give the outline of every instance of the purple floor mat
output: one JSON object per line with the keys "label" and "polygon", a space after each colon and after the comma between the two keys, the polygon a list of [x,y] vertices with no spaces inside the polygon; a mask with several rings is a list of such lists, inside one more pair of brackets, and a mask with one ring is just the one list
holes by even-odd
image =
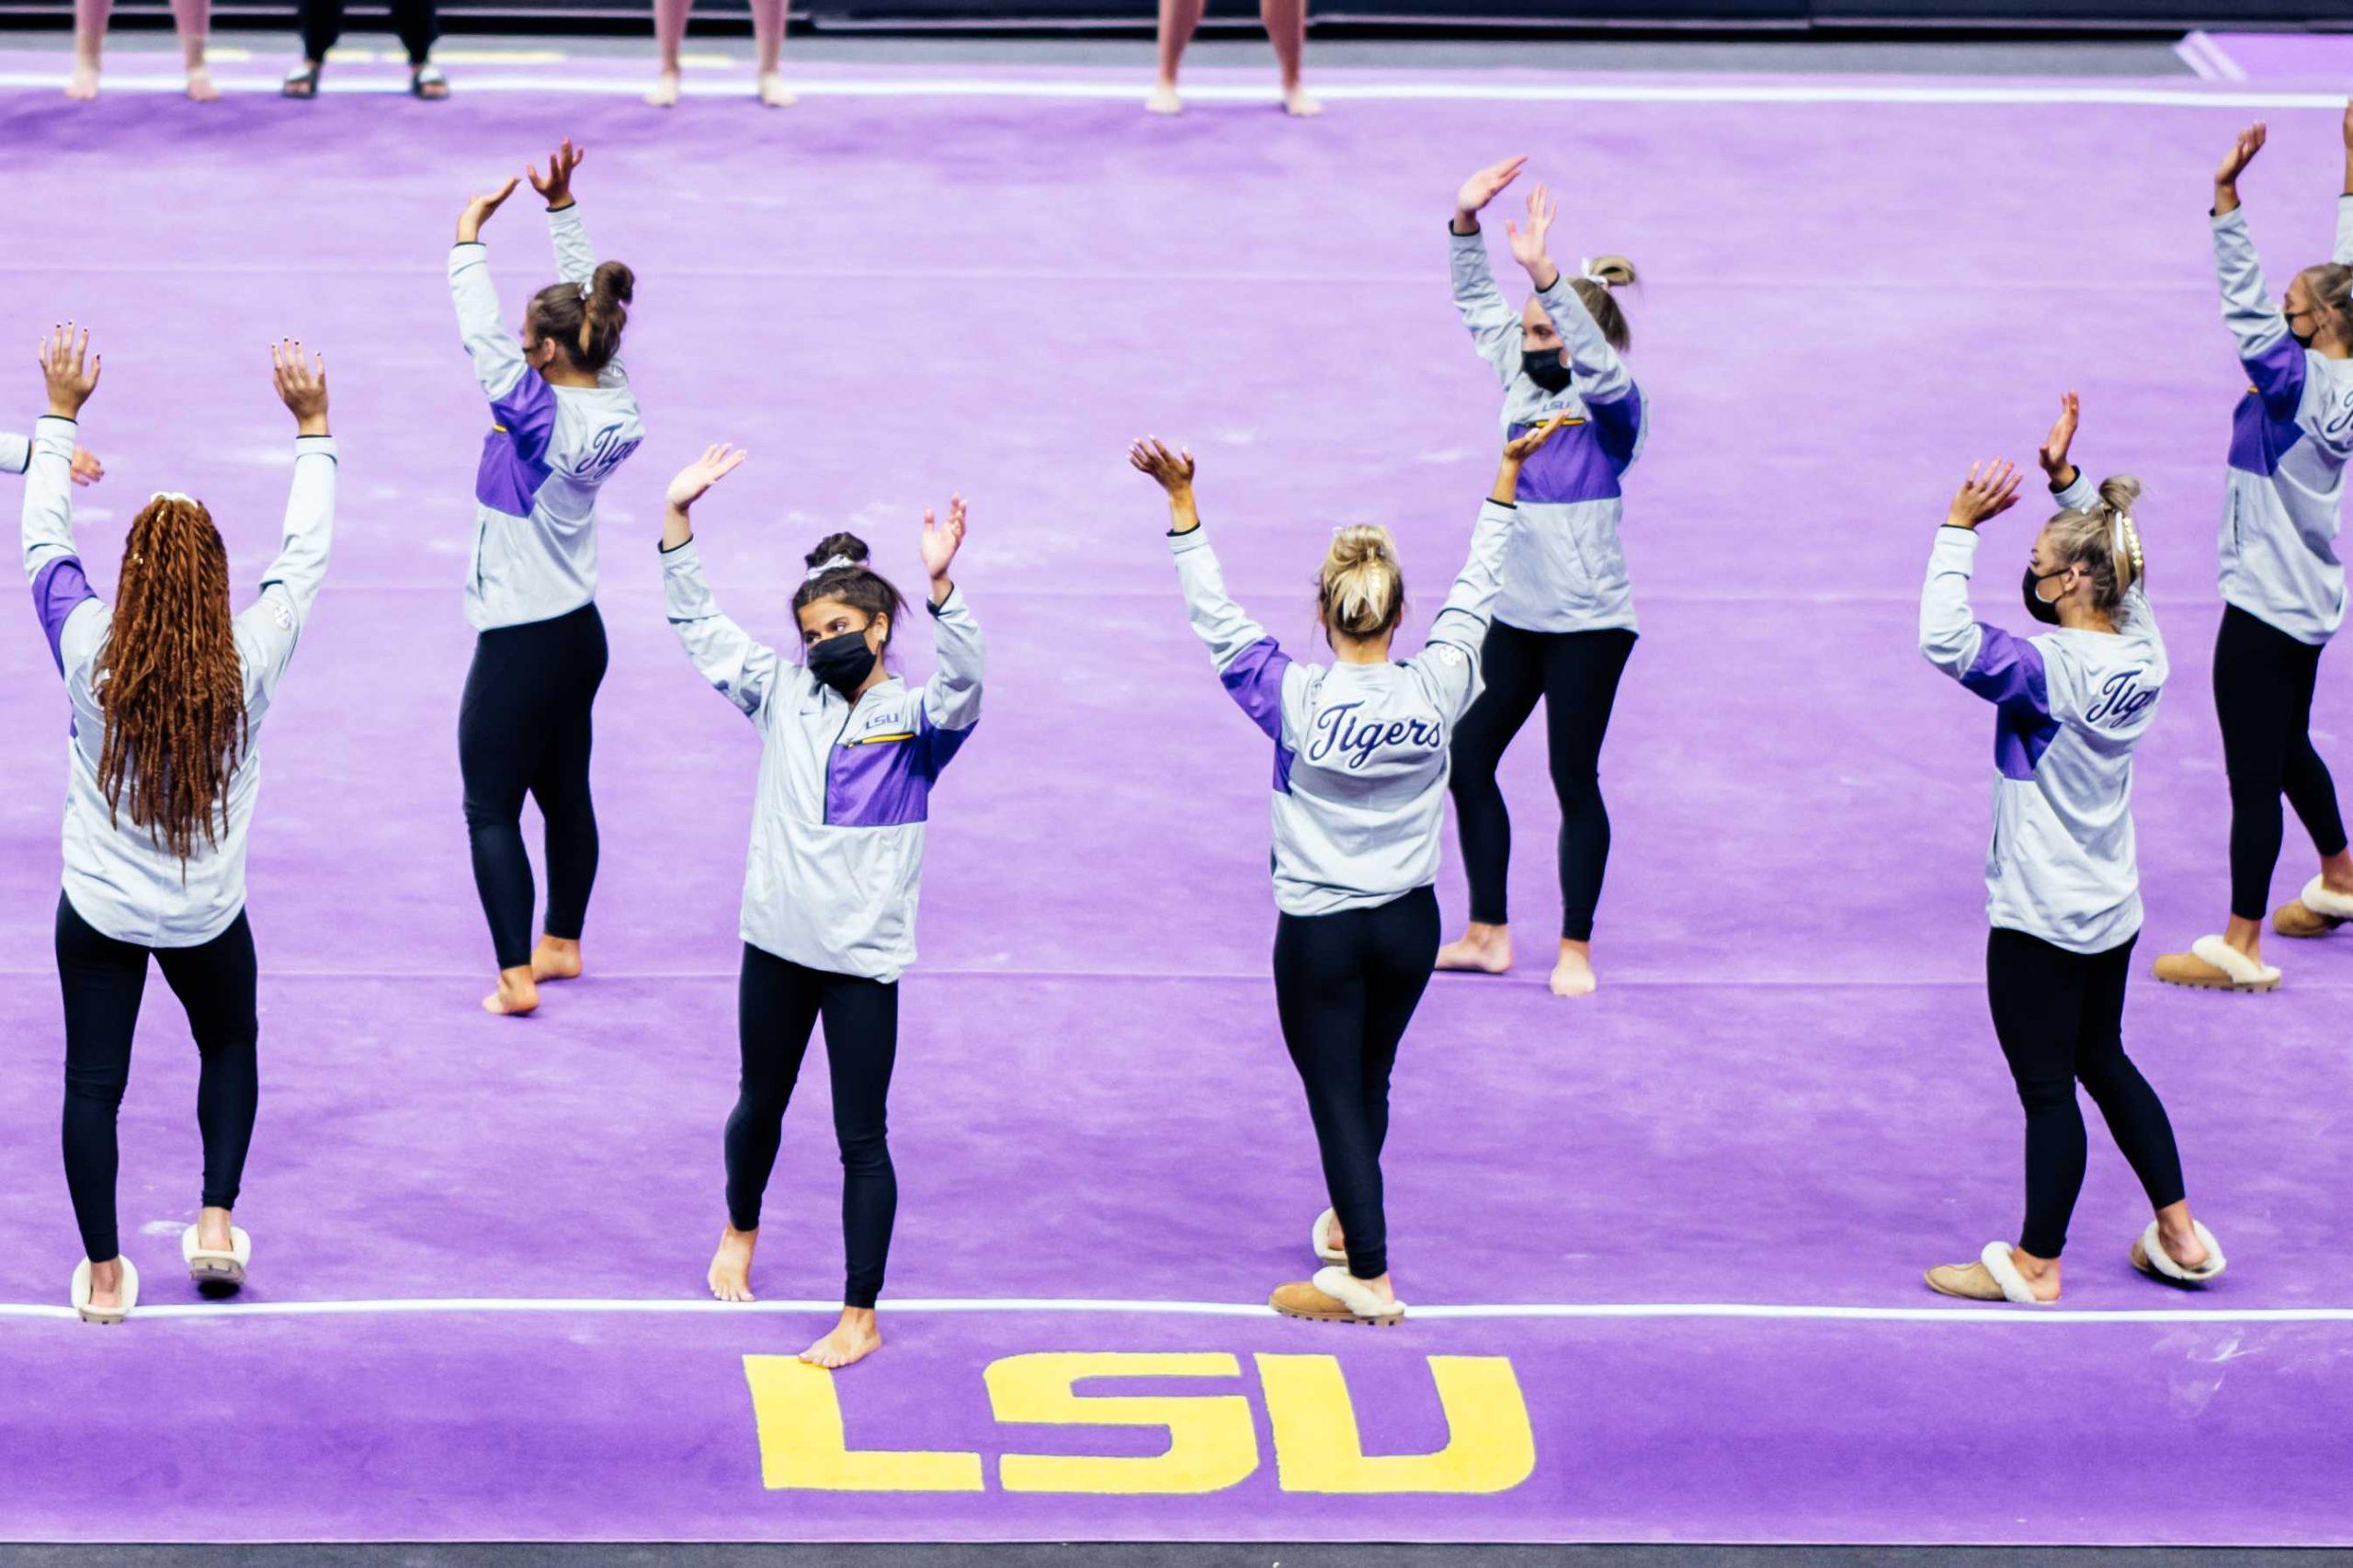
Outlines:
{"label": "purple floor mat", "polygon": [[[2197,1298],[2139,1280],[2122,1258],[2145,1215],[2099,1133],[2070,1254],[2067,1305],[2039,1315],[1938,1304],[1918,1283],[2017,1223],[2018,1114],[1984,1012],[1982,885],[1990,717],[1914,651],[1916,588],[1953,481],[1972,457],[2027,460],[2060,392],[2082,392],[2094,472],[2131,471],[2149,484],[2142,520],[2176,676],[2138,787],[2149,922],[2144,954],[2186,943],[2222,915],[2226,797],[2207,686],[2222,463],[2241,374],[2216,318],[2203,204],[2216,152],[2250,110],[2049,102],[1350,102],[1313,124],[1204,104],[1174,124],[1108,100],[834,96],[790,114],[515,93],[397,105],[22,97],[0,108],[17,154],[1,329],[27,339],[71,313],[96,324],[108,361],[85,437],[108,461],[105,486],[79,495],[91,562],[109,584],[124,522],[153,489],[203,496],[244,584],[273,542],[287,475],[285,417],[267,386],[266,342],[294,333],[327,350],[342,449],[342,512],[333,574],[268,722],[251,914],[263,956],[264,1111],[240,1217],[258,1243],[247,1307],[197,1315],[147,1311],[109,1335],[1,1306],[0,1539],[1270,1537],[1493,1540],[2353,1541],[2342,1413],[2353,1393],[2353,1295],[2343,1264],[2353,941],[2276,945],[2288,987],[2266,1000],[2135,986],[2127,1039],[2179,1127],[2193,1198],[2233,1257],[2231,1272]],[[1439,980],[1407,1037],[1387,1166],[1400,1290],[1430,1310],[1378,1335],[1240,1312],[1304,1269],[1308,1219],[1322,1206],[1304,1114],[1273,1027],[1263,739],[1230,707],[1183,620],[1154,491],[1124,467],[1142,433],[1189,441],[1235,595],[1280,637],[1310,637],[1307,584],[1330,527],[1398,529],[1416,604],[1427,609],[1456,566],[1492,470],[1497,398],[1447,297],[1443,223],[1461,176],[1518,150],[1562,187],[1562,256],[1623,251],[1650,279],[1628,303],[1655,430],[1630,482],[1626,535],[1643,625],[1604,758],[1617,847],[1601,915],[1603,991],[1557,1004],[1542,988],[1554,814],[1532,730],[1507,760],[1521,972]],[[790,1354],[823,1314],[691,1310],[721,1221],[719,1132],[733,1090],[735,914],[756,758],[749,729],[700,684],[661,619],[654,542],[667,476],[710,440],[750,447],[754,460],[697,514],[723,606],[772,639],[802,551],[836,526],[876,543],[882,568],[911,583],[924,506],[961,489],[973,504],[959,573],[991,641],[981,731],[935,801],[920,959],[906,985],[893,1153],[903,1193],[884,1323],[891,1343],[828,1391],[788,1374],[756,1410],[745,1358]],[[588,935],[591,973],[525,1023],[475,1008],[490,963],[467,868],[454,754],[456,698],[471,647],[459,609],[483,416],[450,323],[441,261],[459,209],[569,132],[591,149],[580,188],[601,252],[641,276],[628,353],[654,435],[605,494],[603,608],[614,646],[596,767],[605,857]],[[17,1198],[0,1303],[60,1304],[76,1247],[55,1156],[60,697],[28,614],[0,697],[0,1181]],[[195,1197],[194,1059],[162,987],[153,987],[124,1116],[125,1244],[160,1309],[194,1302],[171,1264]],[[837,1290],[836,1172],[821,1074],[788,1121],[756,1282],[765,1296],[821,1303]],[[2275,279],[2326,252],[2341,154],[2334,113],[2276,108],[2246,196]],[[493,264],[511,309],[552,274],[528,193],[493,226]],[[1138,1410],[1095,1403],[1035,1425],[1070,1370],[1009,1358],[1042,1352],[1234,1358],[1096,1363],[1083,1398],[1190,1396]],[[2325,664],[2315,720],[2323,751],[2353,759],[2353,676]],[[1979,608],[2021,619],[2007,597],[2028,517],[2003,519]],[[856,1449],[979,1457],[826,1467],[830,1391]],[[1157,1468],[1047,1472],[1006,1455],[1176,1458]],[[860,1494],[845,1478],[946,1478],[960,1490]],[[2309,875],[2310,846],[2290,835],[2274,896]],[[1439,887],[1450,925],[1464,915],[1453,851]],[[28,424],[39,382],[20,359],[14,404]],[[1463,1379],[1450,1427],[1434,1380]]]}

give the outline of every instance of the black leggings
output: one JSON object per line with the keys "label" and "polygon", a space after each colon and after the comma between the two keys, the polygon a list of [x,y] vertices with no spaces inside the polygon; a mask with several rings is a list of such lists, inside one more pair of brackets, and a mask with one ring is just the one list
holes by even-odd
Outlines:
{"label": "black leggings", "polygon": [[2154,1210],[2180,1202],[2185,1195],[2177,1147],[2164,1106],[2121,1047],[2121,1020],[2133,938],[2097,955],[2077,954],[2014,929],[1992,929],[1986,960],[1988,994],[1995,1027],[2026,1113],[2026,1216],[2018,1246],[2041,1258],[2059,1258],[2086,1170],[2088,1144],[2075,1086],[2079,1080],[2099,1108],[2113,1138],[2142,1183]]}
{"label": "black leggings", "polygon": [[1305,1091],[1330,1198],[1345,1234],[1349,1270],[1357,1278],[1374,1279],[1389,1271],[1381,1155],[1388,1131],[1390,1081],[1399,1044],[1430,978],[1438,943],[1439,915],[1433,890],[1425,886],[1382,905],[1313,916],[1280,915],[1272,959],[1280,1028]]}
{"label": "black leggings", "polygon": [[593,603],[554,619],[481,632],[461,701],[459,739],[466,817],[475,880],[502,971],[530,963],[535,886],[519,824],[527,792],[543,815],[548,885],[544,934],[563,939],[579,939],[597,868],[599,845],[590,786],[593,703],[608,662],[602,619]]}
{"label": "black leggings", "polygon": [[[439,33],[435,0],[390,0],[392,24],[406,51],[412,67],[424,65]],[[344,21],[344,0],[300,0],[300,25],[306,61],[322,61],[341,37]]]}
{"label": "black leggings", "polygon": [[1510,824],[1496,773],[1504,752],[1542,698],[1546,707],[1550,771],[1562,814],[1558,850],[1564,938],[1590,941],[1609,850],[1611,827],[1597,779],[1598,757],[1620,677],[1637,638],[1625,629],[1561,633],[1535,633],[1495,622],[1485,637],[1483,658],[1483,688],[1453,733],[1450,784],[1471,894],[1471,921],[1481,924],[1506,924]]}
{"label": "black leggings", "polygon": [[132,1045],[151,952],[184,1008],[200,1060],[197,1112],[205,1159],[201,1202],[207,1208],[233,1208],[238,1196],[257,1109],[256,957],[247,918],[243,911],[222,934],[199,947],[153,949],[111,938],[87,925],[61,894],[55,923],[55,950],[63,1003],[66,1045],[62,1139],[66,1178],[86,1257],[103,1263],[120,1256],[114,1205],[118,1162],[117,1117],[128,1083]]}
{"label": "black leggings", "polygon": [[2284,793],[2324,858],[2346,849],[2347,838],[2329,771],[2311,742],[2309,725],[2322,648],[2294,639],[2235,607],[2224,606],[2211,667],[2232,805],[2230,845],[2232,915],[2259,923],[2269,910],[2270,880],[2284,839],[2280,798]]}
{"label": "black leggings", "polygon": [[896,984],[801,966],[746,943],[739,979],[740,1092],[725,1127],[726,1196],[730,1224],[738,1231],[755,1231],[760,1224],[763,1197],[779,1146],[782,1121],[815,1023],[823,1017],[835,1131],[844,1172],[842,1210],[846,1259],[845,1306],[873,1308],[882,1287],[897,1199],[895,1175],[887,1144],[887,1099],[896,1051],[898,996]]}

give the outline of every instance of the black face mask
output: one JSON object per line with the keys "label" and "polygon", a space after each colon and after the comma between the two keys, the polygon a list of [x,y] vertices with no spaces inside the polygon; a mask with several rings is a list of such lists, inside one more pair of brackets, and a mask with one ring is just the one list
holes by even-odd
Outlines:
{"label": "black face mask", "polygon": [[1572,380],[1570,369],[1563,360],[1559,350],[1529,350],[1523,353],[1522,372],[1547,393],[1557,393],[1566,389]]}
{"label": "black face mask", "polygon": [[2023,573],[2022,590],[2026,607],[2032,617],[2039,621],[2046,624],[2058,625],[2061,619],[2056,604],[2041,599],[2039,593],[2040,583],[2053,577],[2064,577],[2066,571],[2039,575],[2029,562]]}
{"label": "black face mask", "polygon": [[846,698],[857,690],[873,668],[877,656],[868,646],[864,630],[839,634],[809,645],[804,655],[807,667],[815,677]]}

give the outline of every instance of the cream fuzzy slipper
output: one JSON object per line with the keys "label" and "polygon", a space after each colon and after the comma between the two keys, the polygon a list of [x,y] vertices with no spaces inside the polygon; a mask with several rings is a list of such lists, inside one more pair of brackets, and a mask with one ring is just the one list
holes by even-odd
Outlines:
{"label": "cream fuzzy slipper", "polygon": [[220,1290],[235,1290],[244,1284],[252,1256],[251,1237],[244,1229],[232,1224],[233,1247],[226,1251],[205,1249],[199,1244],[199,1227],[191,1224],[184,1231],[181,1250],[192,1280],[200,1287]]}
{"label": "cream fuzzy slipper", "polygon": [[70,1301],[83,1322],[98,1324],[117,1324],[122,1323],[136,1306],[139,1291],[139,1277],[134,1267],[127,1257],[119,1259],[123,1272],[120,1305],[113,1308],[96,1308],[91,1305],[93,1265],[86,1257],[77,1263],[71,1283]]}
{"label": "cream fuzzy slipper", "polygon": [[2131,1249],[2131,1266],[2146,1277],[2168,1284],[2188,1288],[2201,1286],[2223,1272],[2227,1263],[2219,1244],[2202,1222],[2193,1221],[2193,1232],[2209,1255],[2207,1263],[2196,1271],[2186,1268],[2164,1250],[2157,1223],[2153,1220]]}
{"label": "cream fuzzy slipper", "polygon": [[1927,1270],[1924,1278],[1931,1290],[1960,1299],[2040,1306],[2054,1304],[2039,1299],[2012,1259],[2012,1246],[2006,1242],[1988,1243],[1975,1264],[1938,1266]]}
{"label": "cream fuzzy slipper", "polygon": [[1342,1267],[1328,1267],[1317,1271],[1311,1280],[1280,1286],[1270,1297],[1269,1305],[1280,1314],[1309,1321],[1392,1325],[1404,1320],[1407,1309],[1402,1301],[1382,1301]]}
{"label": "cream fuzzy slipper", "polygon": [[2188,953],[2165,954],[2156,960],[2152,971],[2161,982],[2188,987],[2250,993],[2276,991],[2280,983],[2281,971],[2274,966],[2256,964],[2216,934],[2199,937]]}

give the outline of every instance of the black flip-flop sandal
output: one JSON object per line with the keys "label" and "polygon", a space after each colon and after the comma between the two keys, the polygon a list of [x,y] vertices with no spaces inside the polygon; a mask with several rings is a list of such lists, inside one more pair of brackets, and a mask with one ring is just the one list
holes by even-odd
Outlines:
{"label": "black flip-flop sandal", "polygon": [[[414,69],[410,95],[424,101],[444,101],[449,95],[448,80],[438,69],[429,63]],[[430,92],[427,88],[439,87],[439,92]]]}
{"label": "black flip-flop sandal", "polygon": [[281,97],[305,100],[314,99],[318,94],[322,66],[306,62],[288,72],[281,85]]}

